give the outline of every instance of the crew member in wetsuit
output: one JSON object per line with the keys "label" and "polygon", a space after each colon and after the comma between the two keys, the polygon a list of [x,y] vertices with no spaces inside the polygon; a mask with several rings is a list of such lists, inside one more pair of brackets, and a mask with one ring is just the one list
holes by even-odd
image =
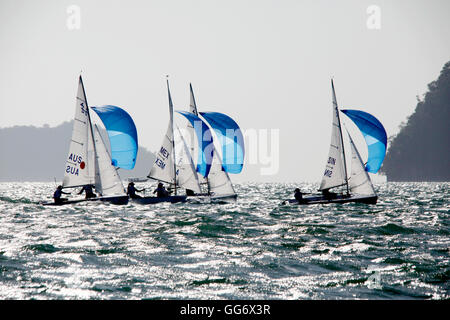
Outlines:
{"label": "crew member in wetsuit", "polygon": [[134,186],[134,182],[130,182],[128,185],[127,190],[127,194],[129,197],[133,199],[138,198],[142,198],[141,196],[136,194],[136,192],[141,192],[145,190],[145,188],[140,190],[135,188]]}
{"label": "crew member in wetsuit", "polygon": [[96,197],[96,195],[93,191],[92,185],[85,185],[80,191],[78,194],[80,194],[79,195],[83,193],[83,190],[85,193],[85,199],[94,198]]}
{"label": "crew member in wetsuit", "polygon": [[303,198],[303,194],[298,187],[297,189],[296,187],[294,194],[295,199],[300,203],[305,203],[305,200]]}
{"label": "crew member in wetsuit", "polygon": [[186,189],[186,195],[189,196],[195,196],[195,192],[194,191],[190,189]]}
{"label": "crew member in wetsuit", "polygon": [[71,194],[66,192],[62,191],[62,187],[60,184],[55,191],[53,195],[54,201],[54,203],[59,204],[60,204],[67,200],[67,198],[61,198],[62,194]]}
{"label": "crew member in wetsuit", "polygon": [[323,188],[322,193],[324,197],[324,198],[328,200],[333,199],[337,197],[337,194],[333,192],[330,192],[329,189],[324,189]]}
{"label": "crew member in wetsuit", "polygon": [[165,189],[162,183],[158,183],[158,187],[155,189],[153,193],[156,193],[158,198],[167,197],[169,196],[169,192]]}

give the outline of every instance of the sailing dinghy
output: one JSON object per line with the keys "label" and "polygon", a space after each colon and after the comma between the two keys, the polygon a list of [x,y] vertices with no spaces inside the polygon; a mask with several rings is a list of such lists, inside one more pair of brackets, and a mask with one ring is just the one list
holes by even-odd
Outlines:
{"label": "sailing dinghy", "polygon": [[[202,192],[195,195],[196,199],[203,201],[223,201],[236,199],[237,195],[232,184],[228,173],[232,173],[236,174],[241,172],[243,166],[244,152],[243,136],[237,123],[227,115],[216,112],[198,112],[193,90],[190,83],[190,106],[189,113],[198,117],[201,116],[204,121],[214,130],[222,148],[222,154],[224,159],[223,160],[212,142],[212,159],[208,175],[197,167],[197,171],[200,175],[199,179],[200,184],[203,188]],[[237,138],[231,140],[226,133],[232,132]],[[193,126],[189,125],[187,130],[194,130]],[[194,153],[193,146],[190,153]]]}
{"label": "sailing dinghy", "polygon": [[70,199],[57,203],[52,202],[42,203],[45,205],[62,205],[87,201],[106,201],[115,204],[124,204],[128,203],[128,197],[125,192],[120,178],[115,167],[113,165],[109,154],[97,126],[93,128],[83,82],[80,74],[76,102],[75,115],[73,128],[62,186],[64,189],[82,187],[86,185],[93,185],[99,194],[98,197],[87,199]]}
{"label": "sailing dinghy", "polygon": [[193,168],[192,159],[187,158],[185,141],[181,140],[184,144],[178,152],[178,158],[175,146],[174,127],[174,114],[168,79],[167,84],[169,104],[169,115],[170,115],[168,127],[162,143],[161,147],[156,155],[155,161],[147,177],[161,183],[165,183],[169,185],[169,190],[173,190],[174,194],[166,197],[146,196],[132,199],[132,201],[141,204],[152,204],[164,202],[169,202],[174,203],[186,201],[187,196],[177,194],[180,187],[198,191],[199,189],[197,176]]}
{"label": "sailing dinghy", "polygon": [[[356,125],[363,135],[368,147],[368,159],[366,164],[364,164],[359,152],[350,134],[346,129],[351,150],[350,173],[348,173],[340,115],[335,93],[333,80],[331,80],[332,90],[332,99],[333,103],[332,108],[333,113],[331,142],[327,161],[319,190],[322,191],[322,195],[313,196],[305,196],[301,202],[294,199],[288,200],[289,203],[302,204],[301,205],[335,203],[346,203],[350,202],[370,204],[376,204],[378,198],[370,178],[368,172],[375,173],[379,170],[386,154],[387,135],[383,125],[373,116],[368,113],[358,110],[342,110]],[[330,193],[329,189],[343,187],[343,191]]]}

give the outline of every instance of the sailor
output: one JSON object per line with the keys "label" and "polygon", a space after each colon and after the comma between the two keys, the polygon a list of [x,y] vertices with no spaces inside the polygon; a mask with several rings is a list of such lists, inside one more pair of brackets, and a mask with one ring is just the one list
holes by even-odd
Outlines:
{"label": "sailor", "polygon": [[62,194],[71,194],[66,192],[62,191],[62,187],[60,184],[55,191],[53,195],[54,201],[54,203],[59,204],[60,204],[67,200],[67,198],[61,198]]}
{"label": "sailor", "polygon": [[133,199],[138,198],[142,198],[141,196],[136,194],[136,192],[141,192],[145,190],[145,188],[140,190],[135,188],[134,186],[134,182],[130,182],[128,185],[127,190],[127,194],[129,197]]}
{"label": "sailor", "polygon": [[328,200],[333,199],[337,197],[337,194],[333,192],[330,192],[329,189],[324,189],[323,188],[322,193],[324,197],[324,198]]}
{"label": "sailor", "polygon": [[294,194],[295,199],[300,203],[303,203],[304,202],[303,197],[303,195],[299,188],[296,188]]}
{"label": "sailor", "polygon": [[194,191],[190,189],[186,189],[186,195],[189,196],[195,196],[195,192]]}
{"label": "sailor", "polygon": [[169,192],[165,189],[162,183],[158,183],[158,187],[155,189],[153,193],[156,193],[158,198],[167,197],[169,196]]}
{"label": "sailor", "polygon": [[91,185],[85,185],[78,193],[79,195],[83,193],[84,190],[85,194],[85,198],[87,199],[91,198],[95,198],[96,196],[96,195],[93,191],[93,186]]}

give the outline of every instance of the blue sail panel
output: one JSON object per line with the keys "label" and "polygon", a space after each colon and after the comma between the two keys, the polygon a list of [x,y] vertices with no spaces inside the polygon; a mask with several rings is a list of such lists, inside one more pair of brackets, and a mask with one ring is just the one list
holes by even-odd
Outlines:
{"label": "blue sail panel", "polygon": [[381,122],[369,113],[358,110],[340,110],[345,114],[354,122],[364,136],[368,149],[368,158],[366,166],[366,171],[373,173],[378,172],[384,160],[386,154],[387,138],[386,132]]}
{"label": "blue sail panel", "polygon": [[111,148],[111,152],[112,164],[117,167],[130,170],[134,168],[138,150],[138,146],[137,131],[134,122],[131,117],[126,111],[119,107],[110,105],[92,107],[102,121],[107,131]]}
{"label": "blue sail panel", "polygon": [[214,130],[222,147],[222,166],[223,170],[229,173],[237,174],[242,171],[244,160],[244,152],[245,152],[243,135],[237,123],[230,117],[224,114],[216,112],[200,112],[201,115]]}
{"label": "blue sail panel", "polygon": [[197,139],[199,148],[198,149],[198,157],[196,171],[205,177],[207,177],[210,170],[213,157],[213,148],[209,147],[212,142],[212,138],[209,132],[208,126],[197,116],[192,113],[183,111],[175,111],[177,112],[185,117],[191,124],[194,129]]}

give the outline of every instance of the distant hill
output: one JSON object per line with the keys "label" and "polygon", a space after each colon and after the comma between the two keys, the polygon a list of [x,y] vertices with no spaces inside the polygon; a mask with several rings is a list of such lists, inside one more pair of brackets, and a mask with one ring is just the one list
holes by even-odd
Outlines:
{"label": "distant hill", "polygon": [[[52,127],[16,126],[8,128],[0,128],[0,148],[1,152],[0,165],[0,181],[53,181],[54,177],[58,182],[62,181],[69,144],[71,138],[73,122],[65,122],[56,127]],[[134,170],[119,170],[120,177],[124,180],[130,177],[146,177],[155,158],[151,152],[140,146],[138,152],[136,164]]]}
{"label": "distant hill", "polygon": [[388,181],[450,181],[450,61],[444,65],[438,80],[431,82],[428,86],[429,90],[426,94],[424,100],[419,100],[414,113],[408,119],[405,125],[403,125],[400,131],[393,139],[391,143],[382,167],[381,171],[386,174]]}

